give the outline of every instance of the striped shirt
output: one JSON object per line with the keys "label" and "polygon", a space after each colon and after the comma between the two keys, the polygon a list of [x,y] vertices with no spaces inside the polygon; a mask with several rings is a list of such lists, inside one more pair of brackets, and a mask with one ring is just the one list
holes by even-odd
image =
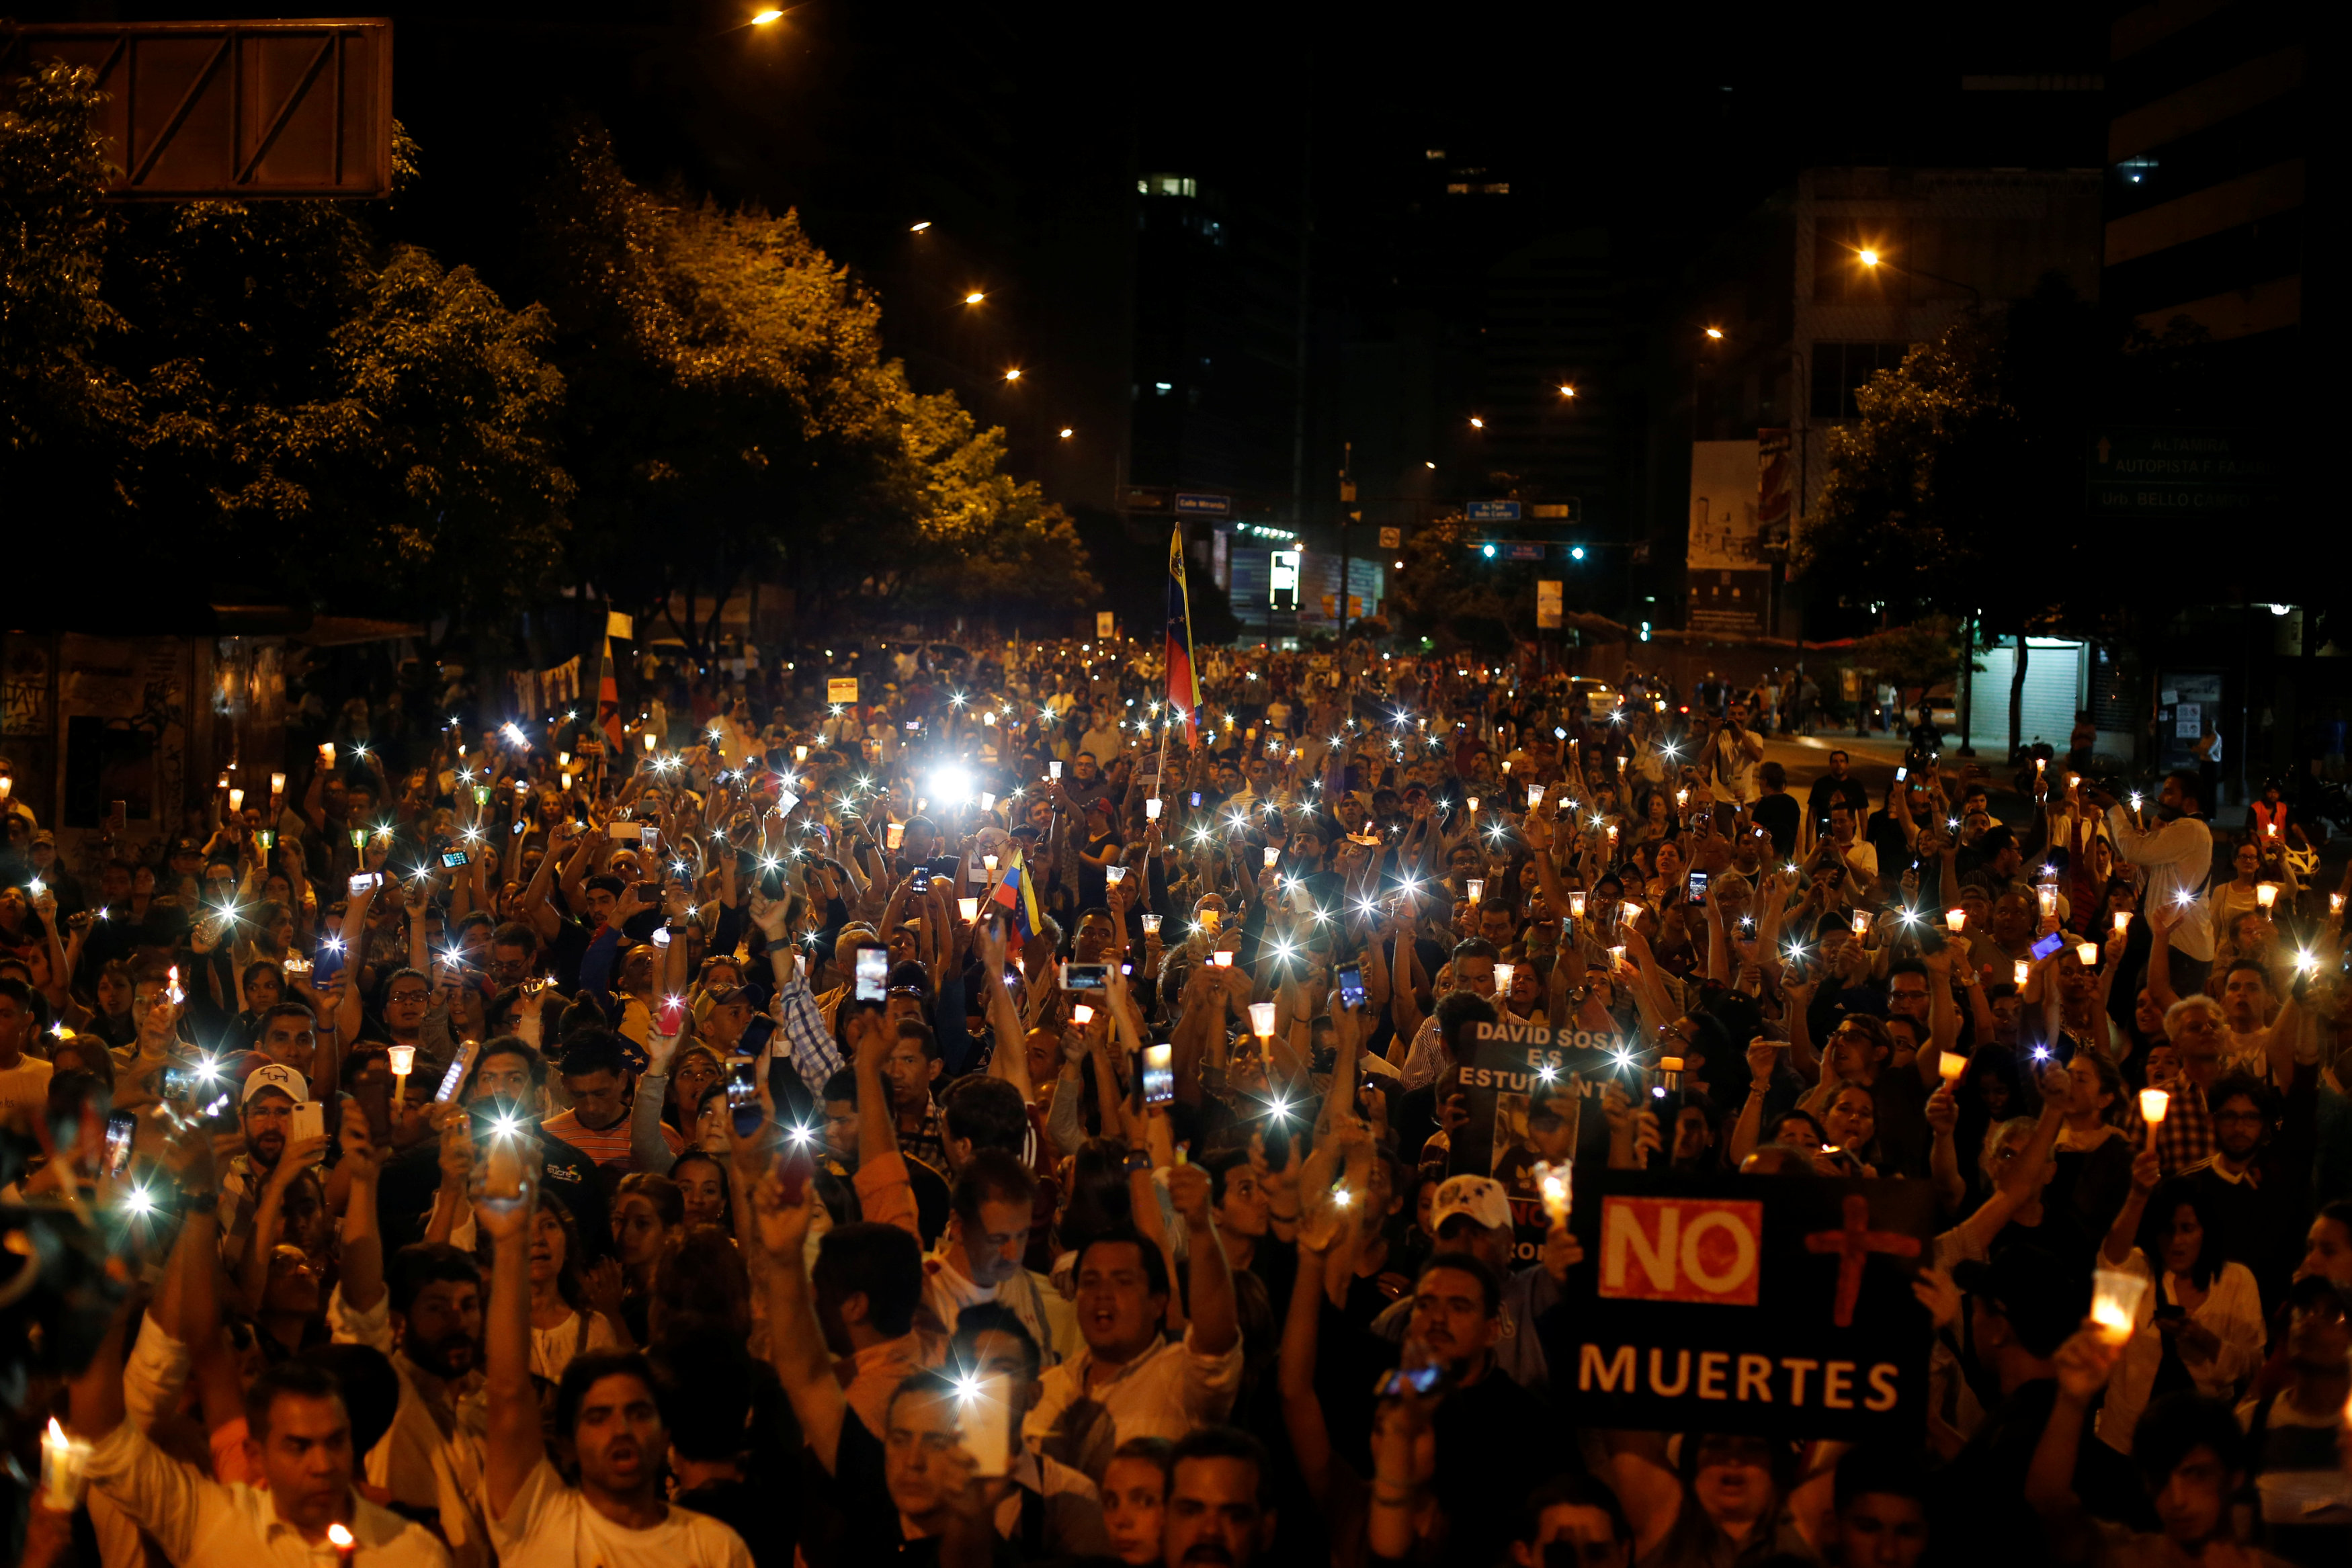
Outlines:
{"label": "striped shirt", "polygon": [[[576,1110],[568,1110],[543,1122],[542,1131],[579,1150],[598,1166],[617,1163],[635,1168],[632,1152],[632,1117],[625,1113],[608,1128],[591,1129],[580,1122]],[[677,1132],[665,1124],[660,1128],[673,1155],[682,1152],[686,1145]]]}

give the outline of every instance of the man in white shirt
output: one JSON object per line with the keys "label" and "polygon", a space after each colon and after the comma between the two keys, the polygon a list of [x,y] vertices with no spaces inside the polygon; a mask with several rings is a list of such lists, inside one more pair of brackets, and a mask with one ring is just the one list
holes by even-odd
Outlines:
{"label": "man in white shirt", "polygon": [[581,1476],[578,1487],[568,1485],[547,1456],[539,1402],[532,1385],[530,1256],[537,1173],[524,1174],[518,1197],[499,1194],[499,1152],[490,1160],[491,1188],[475,1207],[476,1224],[493,1239],[493,1267],[486,1339],[488,1418],[484,1492],[491,1535],[502,1568],[570,1568],[593,1562],[605,1568],[753,1568],[741,1537],[719,1521],[667,1503],[661,1486],[668,1442],[651,1368],[638,1354],[592,1353],[576,1356],[566,1368],[556,1398],[556,1426],[571,1441]]}
{"label": "man in white shirt", "polygon": [[1858,897],[1866,895],[1878,873],[1878,859],[1875,846],[1867,840],[1857,837],[1855,818],[1850,806],[1841,798],[1830,804],[1830,836],[1833,850],[1843,862],[1854,881],[1854,890]]}
{"label": "man in white shirt", "polygon": [[1210,1218],[1210,1175],[1203,1167],[1185,1164],[1170,1172],[1169,1195],[1186,1228],[1190,1263],[1189,1328],[1181,1343],[1170,1343],[1161,1330],[1171,1286],[1160,1249],[1125,1227],[1100,1234],[1082,1249],[1076,1262],[1076,1307],[1086,1351],[1045,1374],[1041,1396],[1024,1425],[1027,1445],[1100,1481],[1116,1448],[1136,1437],[1180,1437],[1196,1427],[1223,1420],[1238,1391],[1244,1362],[1234,1294],[1223,1247]]}
{"label": "man in white shirt", "polygon": [[2144,870],[2148,880],[2142,908],[2163,906],[2176,915],[2170,932],[2170,977],[2174,991],[2184,998],[2202,991],[2214,956],[2214,943],[2208,894],[2212,876],[2213,847],[2210,829],[2201,816],[2203,784],[2195,772],[2177,771],[2166,777],[2157,801],[2157,824],[2140,828],[2110,793],[2084,785],[2084,793],[2107,811],[2108,833],[2121,859]]}
{"label": "man in white shirt", "polygon": [[25,1049],[33,1040],[39,1027],[29,988],[13,977],[0,977],[0,1127],[8,1127],[29,1139],[45,1113],[52,1068],[49,1061],[27,1055]]}
{"label": "man in white shirt", "polygon": [[446,1552],[426,1530],[362,1498],[354,1490],[351,1420],[333,1375],[306,1363],[291,1362],[267,1371],[247,1389],[247,1452],[264,1486],[220,1483],[191,1465],[168,1457],[126,1416],[121,1343],[126,1324],[119,1319],[71,1389],[75,1434],[93,1443],[86,1472],[89,1481],[152,1536],[174,1568],[310,1568],[337,1547],[336,1531],[350,1543],[349,1568],[449,1568]]}
{"label": "man in white shirt", "polygon": [[923,1304],[918,1326],[942,1335],[954,1334],[963,1311],[981,1304],[999,1304],[1018,1318],[1048,1364],[1060,1359],[1053,1344],[1054,1325],[1045,1299],[1051,1284],[1023,1264],[1031,1228],[1037,1184],[1018,1157],[1001,1149],[983,1148],[971,1151],[953,1186],[948,1227],[939,1249],[924,1260]]}

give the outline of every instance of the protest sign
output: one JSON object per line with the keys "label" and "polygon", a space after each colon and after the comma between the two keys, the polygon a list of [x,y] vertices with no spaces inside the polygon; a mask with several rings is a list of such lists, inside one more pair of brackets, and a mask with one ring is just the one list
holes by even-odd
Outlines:
{"label": "protest sign", "polygon": [[830,677],[827,682],[827,702],[835,705],[856,705],[859,700],[859,684],[858,677]]}
{"label": "protest sign", "polygon": [[1567,1279],[1571,1307],[1547,1321],[1552,1395],[1575,1424],[1596,1427],[1917,1443],[1928,1402],[1929,1317],[1910,1290],[1937,1228],[1934,1191],[1927,1182],[1610,1171],[1587,1183],[1570,1220],[1586,1256]]}
{"label": "protest sign", "polygon": [[[1602,1079],[1630,1073],[1612,1036],[1588,1030],[1556,1030],[1511,1020],[1474,1026],[1469,1059],[1461,1070],[1468,1123],[1458,1134],[1450,1171],[1491,1176],[1505,1186],[1514,1219],[1516,1260],[1521,1266],[1538,1261],[1547,1225],[1535,1166],[1573,1164],[1581,1148],[1593,1169],[1606,1157],[1607,1132],[1597,1097]],[[1628,1088],[1641,1081],[1638,1066],[1632,1066]]]}

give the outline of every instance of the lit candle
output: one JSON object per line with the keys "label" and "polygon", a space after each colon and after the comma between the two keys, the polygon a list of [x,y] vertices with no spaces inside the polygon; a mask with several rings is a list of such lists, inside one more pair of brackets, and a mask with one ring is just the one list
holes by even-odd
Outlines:
{"label": "lit candle", "polygon": [[964,897],[958,900],[960,917],[968,925],[977,920],[980,900],[975,897]]}
{"label": "lit candle", "polygon": [[2346,894],[2340,892],[2329,894],[2329,904],[2331,915],[2340,915],[2344,913],[2346,904]]}
{"label": "lit candle", "polygon": [[2036,885],[2035,893],[2041,914],[2045,919],[2055,915],[2058,889],[2048,883]]}
{"label": "lit candle", "polygon": [[2119,910],[2113,912],[2113,930],[2117,936],[2126,933],[2132,916],[2131,912]]}
{"label": "lit candle", "polygon": [[392,1044],[387,1049],[391,1067],[395,1079],[395,1104],[404,1104],[406,1082],[413,1070],[416,1048],[413,1045]]}
{"label": "lit candle", "polygon": [[809,748],[805,744],[796,744],[794,747],[794,758],[796,763],[805,763],[808,756]]}
{"label": "lit candle", "polygon": [[349,831],[352,846],[355,851],[363,850],[366,837],[365,829],[354,828]]}
{"label": "lit candle", "polygon": [[1948,931],[1954,934],[1961,933],[1966,924],[1966,912],[1964,908],[1954,907],[1946,911],[1945,918]]}
{"label": "lit candle", "polygon": [[1087,1004],[1079,1003],[1073,1006],[1073,1022],[1082,1028],[1091,1023],[1094,1015],[1094,1009]]}
{"label": "lit candle", "polygon": [[1618,970],[1623,967],[1627,948],[1624,945],[1611,946],[1607,950],[1610,958],[1612,970]]}
{"label": "lit candle", "polygon": [[2154,1132],[2162,1123],[2168,1113],[2169,1093],[2159,1087],[2140,1090],[2138,1097],[2140,1114],[2150,1129],[2152,1147]]}
{"label": "lit candle", "polygon": [[2031,967],[2029,961],[2021,959],[2013,963],[2013,979],[2016,986],[2021,988],[2028,983]]}
{"label": "lit candle", "polygon": [[1145,913],[1139,918],[1144,932],[1147,936],[1157,936],[1160,928],[1161,917],[1156,914]]}
{"label": "lit candle", "polygon": [[1161,814],[1162,800],[1157,796],[1147,798],[1144,803],[1147,821],[1157,821]]}
{"label": "lit candle", "polygon": [[1233,966],[1234,955],[1230,950],[1220,949],[1210,954],[1210,961],[1213,967],[1229,968]]}
{"label": "lit candle", "polygon": [[1866,939],[1870,926],[1870,916],[1864,912],[1856,910],[1852,918],[1853,935],[1858,939]]}
{"label": "lit candle", "polygon": [[2145,1276],[2115,1270],[2101,1269],[2094,1270],[2094,1292],[2090,1315],[2099,1337],[2117,1345],[2131,1336],[2136,1312],[2148,1282]]}
{"label": "lit candle", "polygon": [[1496,991],[1496,996],[1507,998],[1517,970],[1517,965],[1498,962],[1493,966]]}
{"label": "lit candle", "polygon": [[1534,1168],[1538,1179],[1544,1209],[1550,1224],[1558,1226],[1566,1224],[1570,1211],[1572,1193],[1572,1166],[1568,1161],[1557,1165],[1538,1161]]}
{"label": "lit candle", "polygon": [[1529,784],[1527,788],[1527,801],[1528,809],[1532,810],[1539,806],[1544,793],[1544,787],[1539,784]]}
{"label": "lit candle", "polygon": [[1122,865],[1113,865],[1104,868],[1107,886],[1121,885],[1129,869]]}
{"label": "lit candle", "polygon": [[642,735],[643,749],[649,754],[655,751],[656,744],[656,737],[649,731]]}
{"label": "lit candle", "polygon": [[92,1447],[90,1443],[68,1435],[52,1416],[41,1439],[42,1481],[45,1506],[57,1512],[71,1512],[80,1505],[84,1490],[84,1473]]}
{"label": "lit candle", "polygon": [[1483,879],[1475,878],[1467,878],[1465,883],[1465,894],[1467,901],[1474,904],[1481,902],[1483,896],[1485,883]]}
{"label": "lit candle", "polygon": [[320,744],[318,748],[321,768],[330,769],[334,766],[336,747],[332,741]]}
{"label": "lit candle", "polygon": [[1275,1029],[1276,1004],[1272,1001],[1260,1001],[1248,1004],[1253,1032],[1262,1040],[1269,1040]]}
{"label": "lit candle", "polygon": [[1687,805],[1688,791],[1686,788],[1679,788],[1675,792],[1675,803],[1678,810]]}
{"label": "lit candle", "polygon": [[2263,883],[2257,885],[2255,892],[2258,905],[2262,910],[2268,911],[2273,908],[2277,897],[2278,888],[2277,883]]}
{"label": "lit candle", "polygon": [[1966,1056],[1956,1051],[1945,1051],[1939,1056],[1937,1063],[1938,1071],[1947,1083],[1956,1083],[1966,1073],[1969,1061]]}
{"label": "lit candle", "polygon": [[240,788],[232,788],[228,790],[229,809],[232,814],[241,812],[245,790]]}
{"label": "lit candle", "polygon": [[983,854],[982,860],[984,873],[992,873],[998,869],[999,858],[993,854]]}
{"label": "lit candle", "polygon": [[223,771],[218,778],[216,788],[223,790],[230,789],[230,777],[227,771]]}
{"label": "lit candle", "polygon": [[1571,918],[1580,920],[1584,917],[1586,905],[1587,894],[1581,891],[1573,891],[1569,894],[1569,906]]}
{"label": "lit candle", "polygon": [[1630,925],[1643,913],[1643,906],[1637,902],[1628,900],[1620,904],[1619,918],[1621,924]]}
{"label": "lit candle", "polygon": [[2095,943],[2086,941],[2077,944],[2075,951],[2078,961],[2084,968],[2095,968],[2098,959],[2098,948]]}
{"label": "lit candle", "polygon": [[904,824],[894,821],[887,823],[886,830],[886,848],[892,851],[899,849],[903,841]]}
{"label": "lit candle", "polygon": [[1478,812],[1482,798],[1471,796],[1466,798],[1466,805],[1468,812],[1474,816]]}
{"label": "lit candle", "polygon": [[1266,845],[1264,850],[1264,865],[1268,868],[1275,866],[1281,852],[1279,847],[1275,845]]}
{"label": "lit candle", "polygon": [[329,1541],[335,1552],[340,1568],[350,1568],[355,1549],[355,1538],[351,1531],[340,1522],[329,1524],[327,1534]]}

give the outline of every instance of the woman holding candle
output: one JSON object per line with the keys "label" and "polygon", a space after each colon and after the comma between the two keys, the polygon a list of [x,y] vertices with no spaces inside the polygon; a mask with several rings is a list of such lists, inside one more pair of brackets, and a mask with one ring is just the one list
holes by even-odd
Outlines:
{"label": "woman holding candle", "polygon": [[2105,1236],[2100,1264],[2149,1281],[2135,1316],[2132,1334],[2108,1389],[2098,1428],[2099,1437],[2119,1451],[2129,1452],[2133,1427],[2145,1406],[2163,1394],[2188,1390],[2233,1401],[2262,1363],[2265,1332],[2258,1285],[2244,1265],[2224,1260],[2224,1247],[2191,1181],[2179,1177],[2160,1180],[2156,1155],[2143,1149],[2131,1165],[2129,1193]]}

